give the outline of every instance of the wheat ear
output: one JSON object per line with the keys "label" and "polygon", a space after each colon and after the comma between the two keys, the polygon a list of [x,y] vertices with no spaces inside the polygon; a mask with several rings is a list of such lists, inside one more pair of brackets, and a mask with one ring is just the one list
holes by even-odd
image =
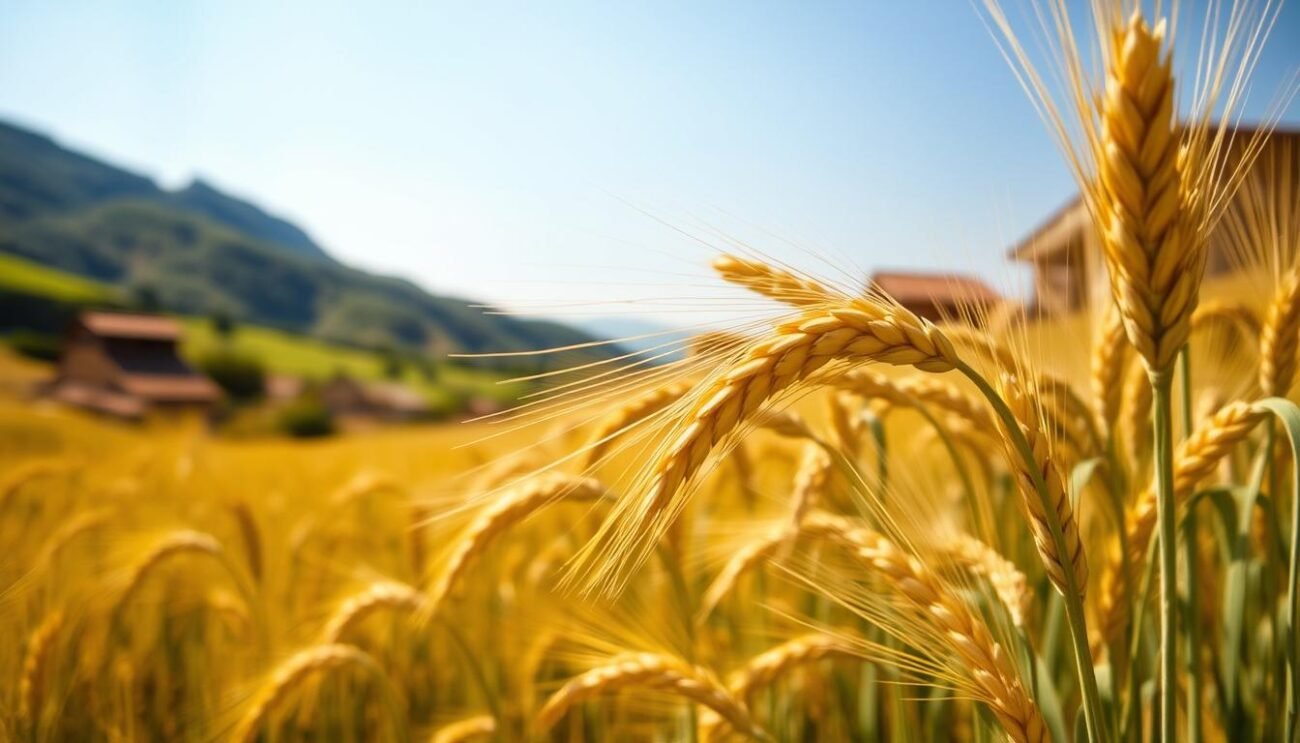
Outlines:
{"label": "wheat ear", "polygon": [[64,613],[57,610],[47,615],[31,634],[23,661],[18,687],[19,703],[19,717],[34,726],[38,721],[43,707],[44,695],[53,659],[53,652],[55,643],[64,626]]}
{"label": "wheat ear", "polygon": [[[1066,491],[1064,479],[1052,454],[1051,441],[1042,428],[1039,407],[1032,396],[1026,393],[1020,382],[1010,375],[1004,375],[1001,380],[1001,393],[1029,447],[1036,472],[1029,470],[1029,465],[1017,450],[1010,431],[1002,430],[1008,460],[1015,477],[1022,505],[1029,518],[1030,530],[1042,562],[1052,583],[1063,593],[1069,590],[1066,575],[1067,571],[1073,575],[1074,586],[1082,598],[1086,589],[1088,572],[1087,563],[1069,495]],[[1044,508],[1052,508],[1064,541],[1064,553],[1059,552],[1051,531],[1048,512]],[[1039,495],[1035,483],[1040,478],[1046,490],[1046,505]]]}
{"label": "wheat ear", "polygon": [[497,724],[495,718],[490,715],[479,715],[448,724],[438,729],[430,739],[430,743],[465,743],[472,740],[491,736],[497,732]]}
{"label": "wheat ear", "polygon": [[1297,368],[1297,344],[1300,340],[1300,265],[1291,269],[1283,276],[1269,305],[1260,335],[1260,353],[1259,382],[1263,396],[1285,396],[1293,385]]}
{"label": "wheat ear", "polygon": [[1193,332],[1219,325],[1226,326],[1251,345],[1255,345],[1263,330],[1262,322],[1253,308],[1247,304],[1214,298],[1207,298],[1199,302],[1191,321]]}
{"label": "wheat ear", "polygon": [[615,438],[632,426],[663,410],[674,403],[690,390],[692,383],[686,379],[662,385],[626,403],[600,422],[592,433],[587,446],[586,454],[588,466],[598,462],[609,448]]}
{"label": "wheat ear", "polygon": [[1016,627],[1023,627],[1031,601],[1027,578],[1014,564],[989,545],[971,536],[962,533],[947,548],[948,555],[953,562],[973,574],[986,578]]}
{"label": "wheat ear", "polygon": [[519,483],[505,492],[475,518],[456,544],[451,555],[430,592],[430,606],[435,610],[445,601],[469,566],[487,549],[496,538],[513,526],[545,506],[558,501],[576,502],[591,501],[605,497],[609,493],[597,480],[556,473],[547,473]]}
{"label": "wheat ear", "polygon": [[1101,127],[1096,156],[1103,244],[1111,285],[1130,342],[1151,372],[1167,371],[1190,333],[1190,320],[1197,301],[1206,258],[1203,244],[1195,238],[1194,220],[1186,213],[1179,145],[1174,128],[1175,107],[1174,82],[1168,55],[1163,52],[1166,25],[1162,20],[1152,30],[1136,10],[1125,27],[1118,31],[1113,58],[1109,61],[1100,113]]}
{"label": "wheat ear", "polygon": [[828,485],[833,466],[831,457],[820,445],[813,443],[805,445],[803,459],[796,474],[791,507],[791,523],[797,526],[801,522],[805,515],[824,495]]}
{"label": "wheat ear", "polygon": [[911,557],[881,535],[842,517],[813,512],[805,521],[805,532],[820,535],[838,542],[886,579],[885,584],[917,609],[921,618],[933,624],[951,644],[970,677],[976,697],[987,704],[1011,739],[1020,742],[1049,741],[1049,734],[1041,714],[1021,683],[1013,660],[993,637],[983,619],[976,615],[968,604],[948,589],[941,579],[918,560]]}
{"label": "wheat ear", "polygon": [[262,579],[263,563],[261,534],[255,517],[250,507],[246,501],[240,500],[231,504],[231,511],[237,524],[250,574],[256,582],[260,583]]}
{"label": "wheat ear", "polygon": [[744,287],[758,294],[795,307],[805,307],[839,299],[839,295],[812,279],[770,265],[762,261],[747,259],[730,254],[723,254],[713,260],[713,268],[726,282]]}
{"label": "wheat ear", "polygon": [[697,615],[697,623],[702,623],[713,611],[725,596],[731,592],[741,577],[759,563],[775,554],[780,548],[789,543],[796,533],[790,526],[781,525],[750,541],[735,552],[705,591]]}
{"label": "wheat ear", "polygon": [[186,529],[169,532],[152,546],[150,550],[132,566],[123,590],[114,605],[114,613],[122,607],[127,605],[152,572],[162,563],[177,556],[188,554],[202,554],[220,558],[223,553],[222,545],[213,535]]}
{"label": "wheat ear", "polygon": [[[876,362],[915,367],[924,371],[937,372],[952,370],[959,360],[951,344],[936,327],[902,307],[874,298],[856,298],[811,310],[790,321],[777,325],[770,336],[754,343],[716,378],[692,391],[681,430],[663,452],[650,475],[646,495],[629,504],[633,511],[632,517],[604,525],[598,543],[613,536],[617,554],[603,557],[603,566],[620,571],[640,559],[675,520],[685,498],[677,498],[704,465],[712,451],[744,422],[750,421],[774,397],[834,361],[849,362]],[[609,572],[601,571],[597,578],[609,578]]]}
{"label": "wheat ear", "polygon": [[416,589],[408,585],[394,581],[375,581],[359,592],[341,602],[326,624],[321,636],[321,644],[333,644],[341,642],[353,627],[357,626],[368,616],[385,609],[416,611],[424,605],[424,595]]}
{"label": "wheat ear", "polygon": [[[1252,430],[1267,417],[1268,412],[1243,402],[1234,402],[1223,407],[1206,423],[1180,444],[1174,458],[1173,496],[1176,505],[1180,505],[1190,497],[1197,483],[1213,474],[1220,461],[1249,435]],[[1109,642],[1121,636],[1128,617],[1129,608],[1124,599],[1124,581],[1132,581],[1133,574],[1124,575],[1120,568],[1126,561],[1131,572],[1144,563],[1147,550],[1157,524],[1157,497],[1154,489],[1148,488],[1139,495],[1126,516],[1127,561],[1115,550],[1103,573],[1100,613],[1104,635]]]}
{"label": "wheat ear", "polygon": [[664,690],[701,705],[714,712],[740,733],[766,740],[768,736],[751,718],[746,706],[731,694],[711,673],[673,658],[651,653],[636,653],[615,660],[609,664],[592,669],[570,680],[547,700],[535,718],[537,730],[543,734],[554,726],[572,706],[599,695],[631,687],[637,687]]}
{"label": "wheat ear", "polygon": [[1107,300],[1101,323],[1094,331],[1090,357],[1090,381],[1097,427],[1104,435],[1110,436],[1120,411],[1122,396],[1126,353],[1128,346],[1119,312],[1113,302]]}
{"label": "wheat ear", "polygon": [[305,649],[283,661],[255,694],[249,708],[236,725],[230,740],[240,743],[254,743],[259,739],[261,728],[287,698],[313,675],[351,666],[360,668],[382,678],[382,670],[369,654],[349,645],[320,645]]}
{"label": "wheat ear", "polygon": [[1123,441],[1123,447],[1131,472],[1135,475],[1142,472],[1150,457],[1152,442],[1152,419],[1153,391],[1144,367],[1138,362],[1130,365],[1123,384],[1123,399],[1121,410],[1120,430]]}
{"label": "wheat ear", "polygon": [[928,404],[963,418],[978,427],[990,429],[994,426],[994,420],[986,405],[966,394],[957,386],[939,377],[917,375],[895,380],[885,375],[866,369],[855,369],[832,377],[829,383],[846,391],[867,399],[881,399],[900,405],[914,406],[918,403]]}
{"label": "wheat ear", "polygon": [[[856,658],[860,656],[852,644],[836,636],[822,633],[812,633],[785,642],[752,658],[742,667],[727,676],[727,687],[734,697],[745,702],[760,688],[768,686],[793,669],[834,657]],[[714,739],[721,720],[711,713],[700,718],[701,740],[709,741]]]}

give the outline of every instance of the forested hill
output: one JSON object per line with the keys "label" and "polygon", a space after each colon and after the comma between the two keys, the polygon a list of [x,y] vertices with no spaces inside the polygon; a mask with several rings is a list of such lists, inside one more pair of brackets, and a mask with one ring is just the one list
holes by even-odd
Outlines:
{"label": "forested hill", "polygon": [[585,342],[590,336],[561,324],[487,315],[464,299],[431,295],[408,281],[365,273],[336,262],[300,227],[200,180],[174,192],[159,187],[152,179],[74,151],[41,134],[0,121],[0,252],[18,255],[43,264],[119,286],[136,295],[146,295],[166,310],[188,314],[226,314],[244,321],[362,347],[394,347],[433,352],[472,352],[528,350]]}

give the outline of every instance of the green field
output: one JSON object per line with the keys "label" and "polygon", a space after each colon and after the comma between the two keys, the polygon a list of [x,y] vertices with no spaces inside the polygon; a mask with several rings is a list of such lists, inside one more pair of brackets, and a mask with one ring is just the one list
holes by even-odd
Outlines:
{"label": "green field", "polygon": [[64,302],[82,304],[98,303],[117,298],[118,294],[114,288],[108,285],[37,264],[11,255],[0,254],[0,287],[17,292],[47,297]]}
{"label": "green field", "polygon": [[[195,363],[207,354],[224,347],[258,358],[270,373],[289,375],[314,380],[325,380],[339,373],[361,379],[384,380],[384,361],[380,354],[338,345],[262,327],[239,325],[229,339],[219,338],[208,318],[181,318],[185,328],[181,354]],[[436,363],[434,379],[427,379],[411,364],[405,364],[401,381],[424,392],[438,408],[449,404],[453,399],[469,396],[481,396],[504,402],[516,399],[521,390],[521,385],[497,383],[503,378],[499,373],[473,369],[458,364]]]}

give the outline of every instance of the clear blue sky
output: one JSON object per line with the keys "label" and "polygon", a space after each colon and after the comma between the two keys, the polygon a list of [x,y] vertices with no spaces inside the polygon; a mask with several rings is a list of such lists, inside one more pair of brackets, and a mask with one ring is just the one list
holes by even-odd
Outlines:
{"label": "clear blue sky", "polygon": [[[56,2],[0,0],[0,115],[178,186],[197,174],[302,224],[337,257],[372,270],[409,276],[430,289],[510,304],[535,298],[580,301],[651,296],[686,272],[700,275],[711,251],[671,228],[735,236],[768,253],[816,269],[805,250],[848,267],[940,267],[975,271],[1005,286],[1010,275],[1003,250],[1075,191],[1064,165],[971,4],[963,1],[834,3],[699,2],[581,3]],[[1254,100],[1262,108],[1282,78],[1300,63],[1300,7],[1286,7],[1263,63]]]}

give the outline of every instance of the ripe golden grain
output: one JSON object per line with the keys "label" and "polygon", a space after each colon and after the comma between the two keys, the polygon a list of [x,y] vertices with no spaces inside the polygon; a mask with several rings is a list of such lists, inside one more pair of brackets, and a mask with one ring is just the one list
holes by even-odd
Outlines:
{"label": "ripe golden grain", "polygon": [[631,687],[636,687],[666,691],[711,710],[738,732],[762,739],[768,739],[767,734],[751,719],[748,709],[737,699],[709,672],[675,658],[649,653],[636,653],[617,659],[610,663],[590,670],[570,680],[547,700],[535,718],[537,732],[544,734],[554,726],[571,707],[597,696]]}
{"label": "ripe golden grain", "polygon": [[1016,627],[1023,627],[1031,602],[1027,578],[1013,563],[987,544],[969,535],[961,534],[956,537],[948,549],[948,555],[953,561],[973,574],[983,577],[988,581]]}
{"label": "ripe golden grain", "polygon": [[771,265],[762,261],[744,258],[724,253],[713,260],[713,269],[727,282],[744,287],[758,294],[795,307],[806,307],[839,299],[839,295],[817,281]]}
{"label": "ripe golden grain", "polygon": [[588,465],[599,461],[619,434],[675,403],[691,389],[692,382],[688,380],[678,380],[657,387],[623,405],[600,422],[591,434],[586,453]]}
{"label": "ripe golden grain", "polygon": [[1045,741],[1050,739],[1045,723],[1037,707],[1026,692],[1011,657],[993,637],[984,621],[934,573],[879,534],[842,517],[814,512],[805,521],[805,532],[837,541],[887,580],[884,584],[918,609],[921,618],[934,624],[953,648],[969,677],[972,692],[990,708],[1013,741]]}
{"label": "ripe golden grain", "polygon": [[210,534],[186,529],[182,529],[168,533],[158,540],[129,570],[123,591],[114,604],[114,612],[129,604],[132,598],[145,582],[151,573],[163,563],[173,558],[189,554],[207,555],[218,558],[224,553],[220,542]]}
{"label": "ripe golden grain", "polygon": [[[1213,474],[1220,461],[1235,447],[1247,438],[1253,429],[1268,417],[1267,412],[1248,403],[1234,402],[1222,408],[1177,447],[1174,457],[1173,497],[1176,506],[1181,506],[1190,496],[1198,483]],[[1129,606],[1124,599],[1124,580],[1133,586],[1133,572],[1145,563],[1147,549],[1157,524],[1157,500],[1154,488],[1148,488],[1141,493],[1128,511],[1125,527],[1128,550],[1127,562],[1131,572],[1126,576],[1122,572],[1123,559],[1115,549],[1103,573],[1099,612],[1104,636],[1110,642],[1121,636],[1128,618]]]}
{"label": "ripe golden grain", "polygon": [[[1066,491],[1064,478],[1053,455],[1051,441],[1042,428],[1040,409],[1031,395],[1014,376],[1004,375],[1000,383],[1000,392],[1014,416],[1021,433],[1029,445],[1037,472],[1032,472],[1013,444],[1010,433],[1002,431],[1007,457],[1016,481],[1023,509],[1027,515],[1034,542],[1049,577],[1058,590],[1064,593],[1068,590],[1067,571],[1073,575],[1074,588],[1082,595],[1086,591],[1088,567],[1069,495]],[[1040,478],[1047,489],[1047,507],[1052,508],[1064,540],[1064,553],[1059,553],[1049,525],[1049,516],[1035,486],[1035,478]]]}
{"label": "ripe golden grain", "polygon": [[1274,296],[1269,305],[1259,337],[1260,351],[1259,383],[1263,396],[1285,396],[1295,381],[1297,365],[1297,345],[1300,341],[1300,265],[1290,269],[1280,280]]}
{"label": "ripe golden grain", "polygon": [[53,654],[56,641],[63,628],[65,616],[62,611],[57,610],[48,614],[31,634],[23,660],[21,673],[18,685],[19,711],[19,718],[34,727],[38,722],[44,706],[44,698],[53,662]]}
{"label": "ripe golden grain", "polygon": [[350,631],[368,617],[381,610],[391,610],[416,611],[425,605],[425,597],[420,591],[406,584],[386,580],[374,582],[341,602],[326,624],[321,636],[321,644],[334,644],[342,642]]}
{"label": "ripe golden grain", "polygon": [[452,592],[460,578],[477,557],[485,551],[493,541],[511,527],[547,505],[560,501],[573,502],[589,502],[608,496],[607,490],[596,479],[577,477],[556,473],[547,473],[522,482],[506,491],[477,516],[461,536],[430,592],[430,605],[435,612]]}
{"label": "ripe golden grain", "polygon": [[1112,435],[1111,426],[1118,418],[1123,392],[1123,384],[1127,345],[1124,329],[1119,312],[1113,302],[1107,301],[1100,325],[1094,330],[1090,358],[1090,381],[1095,415],[1098,429],[1106,436]]}
{"label": "ripe golden grain", "polygon": [[437,730],[430,739],[430,743],[465,743],[472,740],[489,737],[497,733],[497,726],[495,718],[490,715],[479,715],[448,724]]}

